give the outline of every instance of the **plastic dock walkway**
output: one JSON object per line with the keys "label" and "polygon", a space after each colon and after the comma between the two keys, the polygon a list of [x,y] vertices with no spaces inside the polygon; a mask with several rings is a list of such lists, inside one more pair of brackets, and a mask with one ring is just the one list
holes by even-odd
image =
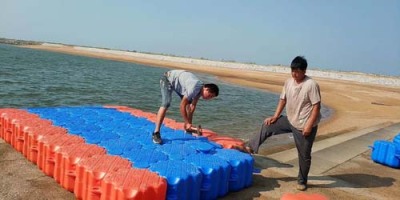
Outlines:
{"label": "plastic dock walkway", "polygon": [[154,129],[155,114],[145,112],[132,108],[120,106],[89,106],[81,107],[30,108],[26,109],[0,109],[0,137],[8,143],[46,174],[57,182],[64,188],[72,192],[79,199],[214,199],[225,196],[230,192],[238,191],[251,186],[254,160],[251,156],[229,148],[243,145],[243,141],[233,138],[220,136],[209,130],[203,130],[203,137],[194,137],[181,130],[182,124],[170,119],[166,119],[162,127],[163,145],[156,145],[152,143],[151,134]]}

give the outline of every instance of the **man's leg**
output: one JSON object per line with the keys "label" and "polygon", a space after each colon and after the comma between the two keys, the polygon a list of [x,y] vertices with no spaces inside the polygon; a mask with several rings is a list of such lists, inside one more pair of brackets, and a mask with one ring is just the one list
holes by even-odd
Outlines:
{"label": "man's leg", "polygon": [[290,127],[291,127],[289,122],[286,116],[281,116],[276,122],[270,125],[267,125],[263,123],[260,132],[254,135],[253,136],[250,140],[248,146],[254,153],[258,153],[259,149],[259,148],[264,141],[269,137],[273,135],[276,135],[286,133],[290,133],[291,131]]}
{"label": "man's leg", "polygon": [[297,150],[298,150],[299,169],[298,178],[298,184],[301,185],[307,185],[308,178],[308,174],[310,169],[311,163],[311,155],[313,143],[317,132],[318,126],[312,128],[312,130],[309,136],[305,137],[302,135],[302,131],[297,130],[293,126],[293,135]]}
{"label": "man's leg", "polygon": [[154,133],[155,132],[160,132],[161,125],[164,119],[166,114],[167,108],[163,107],[160,107],[157,114],[156,121],[156,125]]}
{"label": "man's leg", "polygon": [[152,136],[153,140],[154,143],[161,144],[162,142],[161,136],[160,133],[161,126],[165,117],[167,111],[170,105],[172,98],[171,93],[172,95],[172,87],[168,81],[166,76],[162,76],[160,79],[160,86],[162,98],[162,103],[157,113],[156,120],[156,126]]}

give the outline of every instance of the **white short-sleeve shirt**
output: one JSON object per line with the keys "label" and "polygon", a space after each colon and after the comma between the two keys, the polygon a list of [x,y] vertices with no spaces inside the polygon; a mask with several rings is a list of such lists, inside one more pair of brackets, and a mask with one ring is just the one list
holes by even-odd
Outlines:
{"label": "white short-sleeve shirt", "polygon": [[[282,92],[280,96],[281,99],[286,99],[286,111],[288,119],[292,126],[299,130],[303,130],[304,126],[311,114],[312,108],[316,103],[321,102],[321,98],[319,86],[316,81],[307,76],[299,85],[293,78],[288,79],[285,83]],[[321,118],[321,114],[319,114],[317,119],[313,125],[313,127],[317,125]]]}

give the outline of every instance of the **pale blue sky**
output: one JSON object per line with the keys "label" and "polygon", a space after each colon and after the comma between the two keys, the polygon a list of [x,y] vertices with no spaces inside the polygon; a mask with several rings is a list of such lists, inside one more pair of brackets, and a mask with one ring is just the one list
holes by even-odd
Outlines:
{"label": "pale blue sky", "polygon": [[308,59],[310,69],[325,69],[345,71],[356,71],[379,74],[400,76],[400,0],[394,0],[263,0],[204,0],[200,1],[176,0],[70,0],[66,1],[54,0],[0,0],[0,37],[43,41],[145,52],[150,52],[216,60],[233,60],[239,62],[251,62],[259,64],[279,64],[288,65],[295,55],[303,55]]}

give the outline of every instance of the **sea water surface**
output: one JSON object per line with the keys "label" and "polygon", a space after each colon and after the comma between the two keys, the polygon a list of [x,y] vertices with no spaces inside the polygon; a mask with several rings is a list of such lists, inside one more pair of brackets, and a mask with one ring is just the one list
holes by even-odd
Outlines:
{"label": "sea water surface", "polygon": [[[110,105],[123,105],[155,113],[157,112],[161,101],[159,78],[168,69],[147,66],[133,63],[113,61],[23,48],[0,44],[0,107],[7,108],[47,107],[66,106]],[[211,75],[196,73],[204,82],[214,82],[220,86],[220,94],[217,98],[207,101],[200,99],[193,120],[194,125],[201,124],[203,128],[210,129],[222,135],[226,135],[247,140],[253,134],[258,131],[263,120],[267,117],[273,115],[279,98],[278,94],[269,93],[261,90],[238,86],[224,82]],[[182,121],[179,111],[179,105],[180,99],[174,94],[172,104],[166,116],[178,121]],[[323,105],[322,112],[325,119],[330,115],[330,110]]]}

